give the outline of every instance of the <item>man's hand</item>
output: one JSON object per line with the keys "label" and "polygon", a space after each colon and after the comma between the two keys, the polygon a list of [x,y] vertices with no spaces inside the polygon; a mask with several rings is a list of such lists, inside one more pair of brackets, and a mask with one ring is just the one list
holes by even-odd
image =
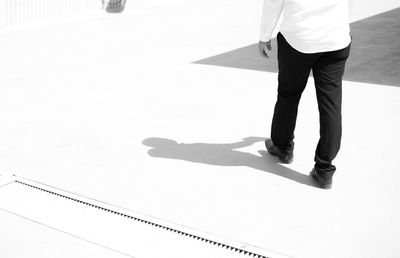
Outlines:
{"label": "man's hand", "polygon": [[270,40],[267,42],[259,41],[259,46],[258,44],[259,50],[259,52],[261,56],[265,58],[269,58],[268,52],[271,51],[272,47],[271,46],[271,40]]}

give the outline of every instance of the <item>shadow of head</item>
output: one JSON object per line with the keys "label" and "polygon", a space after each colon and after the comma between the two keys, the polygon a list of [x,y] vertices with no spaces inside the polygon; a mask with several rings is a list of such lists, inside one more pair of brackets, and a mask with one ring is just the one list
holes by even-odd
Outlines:
{"label": "shadow of head", "polygon": [[168,139],[155,137],[151,137],[153,138],[148,138],[142,141],[142,144],[149,147],[158,148],[162,147],[173,146],[178,144],[176,141]]}

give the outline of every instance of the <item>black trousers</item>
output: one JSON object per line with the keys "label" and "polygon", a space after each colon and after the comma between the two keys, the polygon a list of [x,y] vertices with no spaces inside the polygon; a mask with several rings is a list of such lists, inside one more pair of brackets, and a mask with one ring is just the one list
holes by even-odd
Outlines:
{"label": "black trousers", "polygon": [[276,146],[285,151],[289,151],[295,146],[293,142],[297,116],[298,106],[302,93],[306,86],[311,71],[312,69],[315,85],[319,111],[320,131],[320,137],[315,154],[315,166],[322,171],[333,172],[337,169],[332,163],[340,148],[342,132],[342,119],[341,115],[342,95],[342,79],[345,69],[345,64],[350,52],[350,45],[343,49],[335,51],[309,54],[302,53],[291,47],[280,32],[277,37],[278,43],[278,65],[279,69],[278,80],[278,95],[273,117],[271,133],[271,139]]}

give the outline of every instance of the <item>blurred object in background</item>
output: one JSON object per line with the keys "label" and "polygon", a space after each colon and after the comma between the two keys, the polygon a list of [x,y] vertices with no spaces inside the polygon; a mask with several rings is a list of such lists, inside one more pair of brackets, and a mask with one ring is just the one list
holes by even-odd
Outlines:
{"label": "blurred object in background", "polygon": [[126,0],[102,0],[103,6],[104,9],[109,13],[120,13],[124,11],[126,3]]}

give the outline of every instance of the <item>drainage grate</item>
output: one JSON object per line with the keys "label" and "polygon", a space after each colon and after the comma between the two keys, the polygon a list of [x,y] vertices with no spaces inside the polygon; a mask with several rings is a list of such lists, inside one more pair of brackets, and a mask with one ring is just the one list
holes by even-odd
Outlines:
{"label": "drainage grate", "polygon": [[[271,258],[280,257],[286,257],[279,254],[268,255],[264,254],[269,252],[258,248],[245,245],[213,236],[202,232],[192,232],[195,230],[181,226],[167,225],[171,223],[160,221],[156,221],[159,219],[143,218],[147,216],[139,216],[133,215],[128,212],[119,211],[120,208],[107,205],[91,199],[73,194],[35,182],[31,182],[23,179],[21,180],[18,179],[13,181],[13,185],[15,183],[21,186],[27,187],[36,191],[48,194],[73,202],[78,203],[82,206],[89,207],[102,211],[106,213],[137,222],[144,225],[150,226],[155,229],[172,233],[193,241],[204,243],[214,248],[223,249],[231,253],[228,257],[239,255],[241,257]],[[27,193],[27,195],[32,195],[35,193]],[[180,240],[178,244],[181,244],[182,240]],[[40,196],[36,198],[44,198]],[[80,214],[75,217],[80,217]]]}

